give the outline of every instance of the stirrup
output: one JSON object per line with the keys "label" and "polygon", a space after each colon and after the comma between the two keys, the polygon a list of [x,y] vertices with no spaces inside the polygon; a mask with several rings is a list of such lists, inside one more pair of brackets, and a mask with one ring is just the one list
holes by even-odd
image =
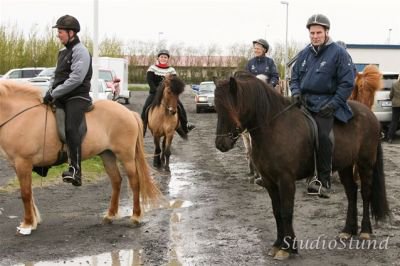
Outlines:
{"label": "stirrup", "polygon": [[[320,180],[318,180],[315,176],[308,184],[307,190],[307,194],[310,195],[321,195],[322,184]],[[318,187],[318,188],[316,192],[310,192],[310,190],[309,190],[311,187],[314,182]]]}

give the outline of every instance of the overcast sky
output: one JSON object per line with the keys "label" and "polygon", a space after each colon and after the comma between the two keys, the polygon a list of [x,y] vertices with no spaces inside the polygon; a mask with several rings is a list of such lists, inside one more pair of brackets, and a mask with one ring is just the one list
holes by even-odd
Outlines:
{"label": "overcast sky", "polygon": [[[156,41],[160,38],[170,43],[181,43],[192,46],[208,45],[215,42],[222,48],[235,43],[248,43],[257,38],[266,38],[273,48],[274,43],[284,43],[286,26],[286,5],[282,4],[280,0],[99,0],[99,39],[115,36],[125,41],[133,40],[150,41]],[[364,0],[287,0],[289,9],[289,27],[288,36],[289,42],[308,43],[308,35],[305,25],[308,18],[315,13],[321,13],[327,15],[331,22],[331,29],[330,33],[334,40],[342,40],[348,43],[375,44],[387,44],[390,36],[390,44],[400,44],[400,0],[392,0],[368,1]],[[17,24],[18,28],[27,32],[33,27],[37,27],[41,31],[54,24],[58,17],[67,14],[73,15],[79,20],[84,31],[93,34],[93,0],[0,0],[0,25],[8,26]]]}

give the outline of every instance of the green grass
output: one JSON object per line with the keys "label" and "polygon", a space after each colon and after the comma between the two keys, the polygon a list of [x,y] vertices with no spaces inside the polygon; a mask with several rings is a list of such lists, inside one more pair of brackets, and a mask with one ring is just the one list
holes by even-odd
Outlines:
{"label": "green grass", "polygon": [[149,85],[145,84],[132,84],[128,86],[128,90],[131,91],[148,91],[149,89]]}
{"label": "green grass", "polygon": [[[103,165],[100,157],[97,156],[82,162],[83,183],[87,183],[94,182],[100,179],[105,173]],[[47,186],[60,183],[62,182],[61,176],[62,172],[66,170],[69,164],[61,164],[63,165],[54,166],[50,168],[48,173],[46,177],[42,177],[36,174],[37,173],[32,173],[32,186],[34,187]],[[16,176],[10,180],[8,184],[0,188],[0,191],[6,191],[10,192],[19,189],[19,182]]]}

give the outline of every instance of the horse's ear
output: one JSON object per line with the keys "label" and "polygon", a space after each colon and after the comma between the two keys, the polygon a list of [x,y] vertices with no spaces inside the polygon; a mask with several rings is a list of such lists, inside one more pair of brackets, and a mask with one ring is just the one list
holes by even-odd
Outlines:
{"label": "horse's ear", "polygon": [[233,94],[231,95],[236,95],[237,93],[237,83],[235,78],[234,77],[230,77],[229,83],[230,87],[230,92]]}

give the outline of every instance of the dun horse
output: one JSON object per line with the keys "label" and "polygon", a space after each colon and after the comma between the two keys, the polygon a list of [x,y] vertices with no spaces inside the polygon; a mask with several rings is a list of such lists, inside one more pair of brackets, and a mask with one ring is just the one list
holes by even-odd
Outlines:
{"label": "dun horse", "polygon": [[[171,151],[171,146],[175,130],[179,127],[178,110],[178,102],[179,96],[184,90],[185,84],[176,76],[168,75],[161,84],[157,91],[155,98],[148,112],[148,126],[153,136],[155,147],[153,163],[153,166],[158,168],[163,167],[166,171],[170,172],[169,162]],[[159,145],[162,139],[162,147]]]}
{"label": "dun horse", "polygon": [[[246,129],[250,132],[252,144],[252,158],[270,196],[277,228],[277,238],[268,254],[277,259],[287,259],[291,253],[297,253],[295,242],[295,233],[293,227],[293,213],[295,197],[295,180],[313,176],[314,166],[314,151],[312,135],[308,120],[300,110],[266,84],[249,74],[241,72],[229,79],[218,82],[215,94],[215,103],[218,116],[217,129],[215,144],[220,151],[225,152],[232,148],[242,132]],[[389,214],[383,169],[383,161],[379,130],[379,123],[373,113],[365,105],[352,101],[348,101],[355,115],[347,124],[336,122],[334,126],[335,145],[333,163],[333,169],[339,172],[341,182],[344,186],[348,202],[346,223],[339,236],[340,238],[347,239],[358,233],[357,212],[357,186],[353,178],[353,164],[358,166],[361,182],[361,189],[363,204],[363,214],[360,238],[368,239],[372,231],[370,216],[370,211],[377,220],[383,219]]]}
{"label": "dun horse", "polygon": [[[27,235],[36,229],[41,220],[39,212],[36,206],[32,192],[32,167],[46,167],[54,165],[58,160],[58,154],[63,146],[58,136],[55,117],[51,109],[41,103],[42,99],[40,91],[30,85],[8,81],[1,81],[0,86],[0,149],[14,168],[20,183],[21,195],[25,211],[23,220],[17,228],[18,234]],[[144,155],[144,146],[142,132],[142,123],[139,116],[116,102],[104,100],[96,102],[93,110],[86,114],[87,132],[82,145],[82,158],[86,159],[96,155],[100,156],[112,185],[112,193],[108,211],[104,218],[104,222],[110,222],[117,217],[122,177],[117,165],[117,159],[121,162],[126,172],[133,195],[133,211],[131,219],[134,223],[138,223],[142,213],[141,206],[157,204],[162,195],[149,175],[149,168]]]}

